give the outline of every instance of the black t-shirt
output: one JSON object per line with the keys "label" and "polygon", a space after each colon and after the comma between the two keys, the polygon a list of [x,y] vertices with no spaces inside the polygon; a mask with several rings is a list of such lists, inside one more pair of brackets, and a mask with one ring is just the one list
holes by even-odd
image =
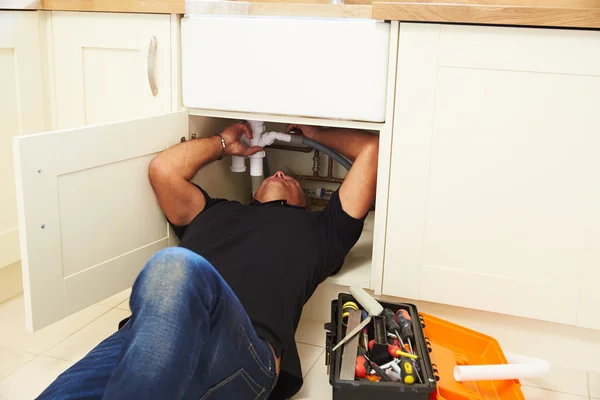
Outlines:
{"label": "black t-shirt", "polygon": [[335,192],[326,208],[320,212],[311,212],[289,205],[284,201],[261,203],[257,201],[250,205],[243,205],[238,202],[212,198],[203,191],[206,198],[206,208],[186,227],[173,227],[180,240],[180,245],[206,258],[227,282],[242,304],[259,336],[270,343],[281,357],[281,371],[277,385],[270,399],[286,399],[294,395],[302,385],[302,376],[299,358],[294,338],[303,307],[320,283],[340,269],[347,254],[357,241],[362,231],[364,219],[358,220],[348,215],[342,208],[338,193]]}

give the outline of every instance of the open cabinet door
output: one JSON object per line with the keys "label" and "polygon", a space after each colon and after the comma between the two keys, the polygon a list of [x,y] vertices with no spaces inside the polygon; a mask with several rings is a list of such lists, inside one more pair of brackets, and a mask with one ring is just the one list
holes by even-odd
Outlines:
{"label": "open cabinet door", "polygon": [[188,115],[186,110],[159,116],[18,137],[14,138],[15,171],[22,259],[27,330],[35,331],[131,286],[138,273],[152,254],[169,245],[169,228],[155,198],[147,176],[149,162],[159,152],[179,142],[182,136],[188,137]]}

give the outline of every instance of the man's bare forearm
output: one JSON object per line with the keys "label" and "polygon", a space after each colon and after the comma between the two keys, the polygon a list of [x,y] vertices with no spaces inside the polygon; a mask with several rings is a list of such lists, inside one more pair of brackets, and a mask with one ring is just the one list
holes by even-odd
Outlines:
{"label": "man's bare forearm", "polygon": [[330,128],[316,131],[314,134],[312,139],[336,151],[345,157],[354,162],[360,153],[369,147],[378,146],[378,136],[375,135],[368,132],[352,129]]}
{"label": "man's bare forearm", "polygon": [[[152,160],[149,167],[149,178],[160,206],[169,220],[176,225],[181,226],[187,225],[200,212],[204,209],[206,202],[204,194],[195,187],[190,181],[199,169],[223,155],[249,156],[263,149],[259,147],[248,148],[240,142],[241,136],[252,137],[251,130],[247,123],[238,122],[228,126],[217,136],[192,140],[174,146],[164,151]],[[224,150],[222,139],[225,143]]]}
{"label": "man's bare forearm", "polygon": [[188,181],[191,180],[198,170],[205,165],[216,160],[220,157],[222,150],[221,140],[218,136],[203,138],[187,141],[172,147],[162,152],[153,160],[153,164],[161,169],[161,173],[166,173],[172,177],[179,177]]}

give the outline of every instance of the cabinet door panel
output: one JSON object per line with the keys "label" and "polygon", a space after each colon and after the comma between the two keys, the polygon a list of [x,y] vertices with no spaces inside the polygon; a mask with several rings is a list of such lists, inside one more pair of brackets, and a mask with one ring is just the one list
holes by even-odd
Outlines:
{"label": "cabinet door panel", "polygon": [[[445,27],[410,25],[401,27],[398,97],[396,104],[404,107],[396,117],[390,191],[390,204],[386,253],[384,293],[564,323],[591,326],[599,319],[589,313],[590,305],[600,300],[591,289],[598,284],[593,274],[600,262],[600,190],[600,162],[597,155],[600,150],[600,115],[596,111],[600,98],[600,76],[584,74],[567,66],[557,74],[540,67],[540,71],[522,71],[498,64],[487,65],[486,51],[471,51],[481,41],[489,45],[502,40],[494,35],[503,35],[496,28],[464,27],[471,35],[446,34]],[[534,53],[530,43],[540,32],[519,29],[523,42],[516,41],[515,47],[532,60],[518,61],[535,66],[537,59],[551,57],[546,48]],[[570,54],[581,63],[587,62],[589,55],[584,45]],[[419,72],[400,78],[401,72],[411,68]],[[514,30],[506,29],[506,38],[514,41]],[[453,48],[458,54],[444,54],[446,47]],[[441,65],[451,57],[454,66]],[[430,54],[429,58],[419,57],[420,53]],[[600,44],[600,35],[594,33],[596,41]],[[553,55],[556,62],[563,54]]]}
{"label": "cabinet door panel", "polygon": [[188,131],[188,118],[186,110],[157,117],[45,133],[14,138],[15,164],[23,264],[25,301],[28,329],[36,330],[129,287],[138,272],[153,253],[169,244],[170,229],[155,199],[147,177],[147,166],[155,154],[178,142]]}
{"label": "cabinet door panel", "polygon": [[39,12],[22,12],[0,11],[0,184],[0,268],[20,260],[16,201],[14,182],[13,159],[11,141],[14,136],[44,131],[45,125],[42,78],[40,58],[39,31]]}
{"label": "cabinet door panel", "polygon": [[[52,12],[57,127],[60,129],[155,115],[171,111],[171,48],[170,15],[165,15]],[[148,68],[152,66],[158,91],[155,96],[151,90]],[[149,55],[152,38],[156,38],[156,52],[154,62]]]}

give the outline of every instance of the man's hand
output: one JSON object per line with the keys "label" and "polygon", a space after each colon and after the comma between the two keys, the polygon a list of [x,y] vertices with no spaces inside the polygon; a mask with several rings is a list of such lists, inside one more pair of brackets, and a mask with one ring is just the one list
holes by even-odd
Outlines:
{"label": "man's hand", "polygon": [[225,152],[226,155],[244,156],[249,156],[263,150],[261,146],[248,147],[241,141],[243,136],[245,136],[249,139],[253,139],[253,134],[250,125],[246,122],[236,122],[238,123],[233,123],[226,127],[221,133],[226,145]]}
{"label": "man's hand", "polygon": [[308,125],[290,124],[287,129],[288,132],[293,129],[300,129],[305,137],[309,138],[307,139],[315,140],[319,133],[323,132],[326,128]]}

